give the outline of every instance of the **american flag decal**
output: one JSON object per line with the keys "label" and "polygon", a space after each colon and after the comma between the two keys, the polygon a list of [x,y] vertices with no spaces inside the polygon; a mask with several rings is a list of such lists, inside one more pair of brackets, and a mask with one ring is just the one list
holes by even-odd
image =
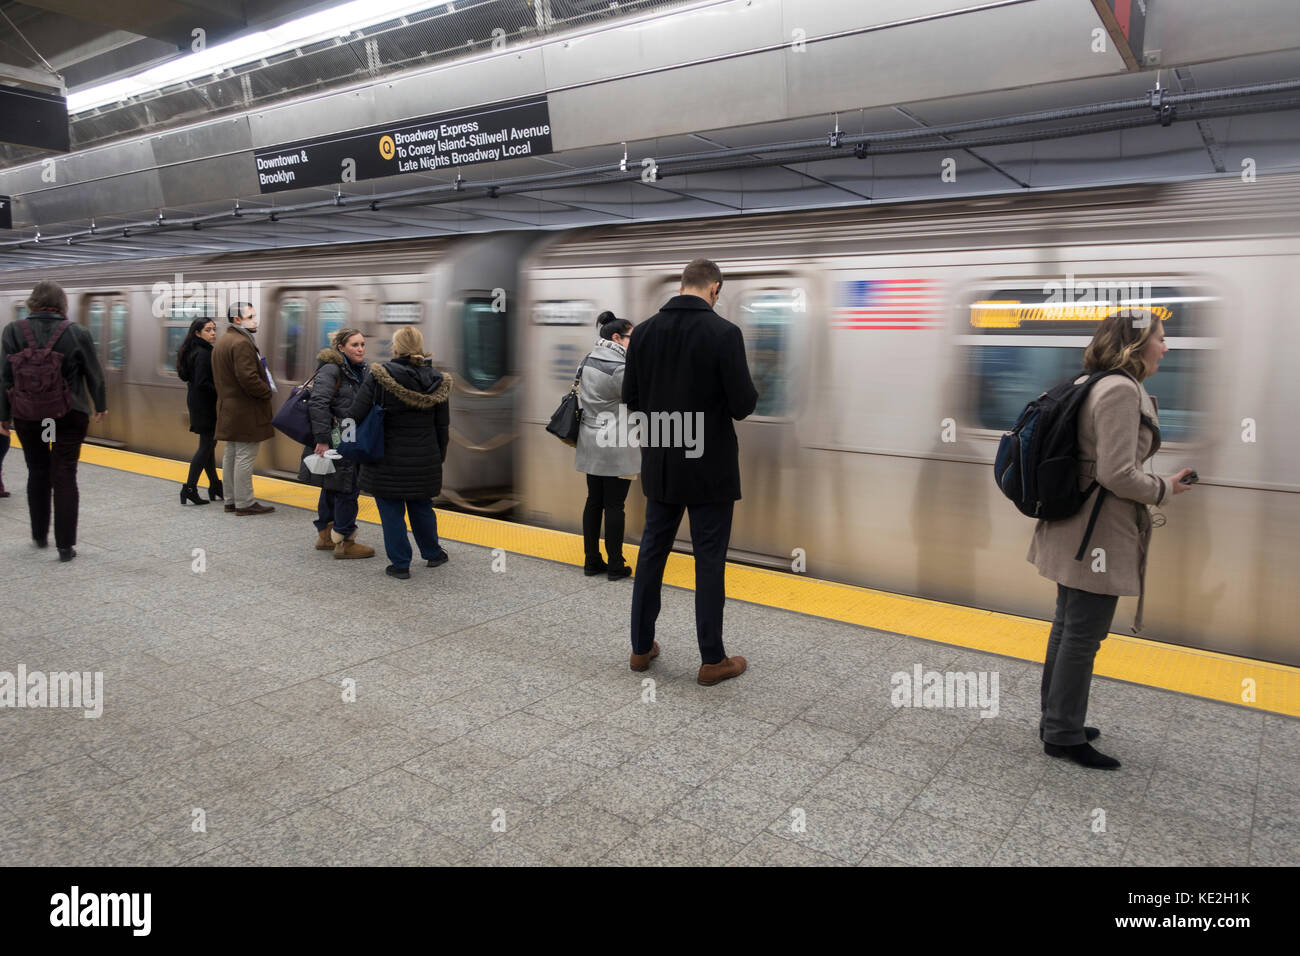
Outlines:
{"label": "american flag decal", "polygon": [[909,330],[941,327],[939,281],[931,279],[889,279],[885,280],[855,280],[838,282],[832,328],[867,330]]}

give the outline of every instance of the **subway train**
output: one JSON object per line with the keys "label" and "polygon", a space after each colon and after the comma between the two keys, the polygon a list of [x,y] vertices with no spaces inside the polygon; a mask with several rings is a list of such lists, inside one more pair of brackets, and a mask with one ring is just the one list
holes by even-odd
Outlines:
{"label": "subway train", "polygon": [[[91,440],[173,458],[191,455],[183,386],[173,374],[174,353],[192,317],[224,314],[224,302],[252,296],[264,320],[258,338],[283,396],[313,372],[315,351],[346,323],[368,333],[368,359],[388,357],[393,327],[418,323],[437,364],[455,375],[444,503],[464,510],[578,531],[586,486],[573,468],[573,451],[545,432],[545,424],[596,335],[595,316],[606,309],[639,322],[675,293],[683,262],[700,255],[718,261],[726,277],[717,311],[743,329],[759,400],[755,413],[738,424],[743,490],[730,540],[734,560],[925,598],[1043,618],[1053,610],[1055,589],[1024,560],[1033,524],[1000,495],[990,473],[997,442],[1026,401],[1077,369],[1095,324],[1111,309],[1144,306],[1163,316],[1171,351],[1147,386],[1159,403],[1163,445],[1150,468],[1161,475],[1193,466],[1201,483],[1165,506],[1148,561],[1145,638],[1300,666],[1300,590],[1295,585],[1300,556],[1300,379],[1293,366],[1300,349],[1300,174],[1233,178],[717,218],[229,254],[47,270],[69,291],[71,312],[95,337],[108,377],[110,416],[91,430]],[[300,448],[279,435],[264,445],[257,466],[264,474],[296,474]],[[16,316],[36,274],[0,272],[0,307]],[[643,502],[635,483],[628,502],[628,540],[639,539]],[[1122,600],[1115,629],[1125,630],[1135,599]]]}

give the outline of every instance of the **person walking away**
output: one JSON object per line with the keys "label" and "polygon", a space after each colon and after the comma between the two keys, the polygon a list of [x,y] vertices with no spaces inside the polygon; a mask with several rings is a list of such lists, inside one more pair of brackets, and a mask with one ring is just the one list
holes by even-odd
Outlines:
{"label": "person walking away", "polygon": [[316,476],[306,466],[305,459],[309,454],[321,455],[338,444],[340,421],[347,416],[358,393],[368,374],[365,364],[365,336],[359,329],[344,328],[332,336],[332,347],[320,350],[317,357],[319,365],[313,379],[308,407],[315,445],[304,447],[304,461],[299,470],[299,480],[321,486],[317,517],[314,522],[317,533],[316,550],[331,550],[336,559],[357,559],[373,557],[374,549],[356,542],[359,486],[357,463],[343,458],[333,459],[334,473]]}
{"label": "person walking away", "polygon": [[[1142,467],[1161,447],[1156,404],[1141,383],[1155,373],[1168,350],[1162,321],[1148,310],[1125,310],[1102,321],[1084,354],[1082,383],[1093,372],[1120,370],[1094,382],[1080,407],[1077,420],[1081,491],[1097,485],[1078,513],[1066,519],[1037,523],[1027,557],[1041,575],[1057,582],[1057,603],[1045,658],[1040,691],[1041,715],[1039,733],[1046,754],[1096,769],[1118,769],[1121,762],[1091,747],[1101,731],[1084,725],[1095,656],[1110,629],[1119,595],[1139,596],[1134,631],[1141,629],[1147,555],[1153,522],[1147,505],[1161,505],[1192,487],[1182,480],[1193,472],[1186,468],[1167,476],[1144,473]],[[1098,494],[1103,495],[1091,536],[1087,536]]]}
{"label": "person walking away", "polygon": [[[640,471],[640,447],[616,444],[617,429],[612,426],[618,420],[627,350],[633,325],[629,320],[616,318],[612,312],[603,312],[597,319],[599,339],[585,360],[579,386],[579,402],[582,412],[575,457],[575,469],[586,474],[587,497],[582,520],[585,555],[584,573],[589,577],[606,572],[609,580],[617,580],[633,574],[623,555],[625,519],[625,502],[632,479]],[[602,559],[599,544],[602,516],[604,520],[607,561]]]}
{"label": "person walking away", "polygon": [[421,556],[430,568],[444,564],[450,559],[439,542],[432,499],[441,493],[443,467],[449,440],[449,400],[453,377],[430,367],[419,328],[404,325],[394,332],[391,361],[369,365],[370,376],[359,390],[348,415],[358,427],[377,403],[384,408],[384,458],[378,463],[361,463],[360,488],[374,496],[381,519],[386,554],[390,563],[384,572],[398,579],[409,579],[412,553],[406,530],[407,515]]}
{"label": "person walking away", "polygon": [[[743,656],[727,657],[723,641],[723,607],[725,599],[725,562],[735,502],[741,498],[738,447],[733,421],[744,419],[755,410],[758,395],[750,376],[741,329],[713,312],[724,282],[716,263],[698,258],[684,268],[679,293],[636,329],[635,340],[627,355],[622,399],[630,411],[646,413],[655,442],[642,444],[641,482],[646,499],[645,521],[634,584],[631,615],[631,670],[643,671],[660,651],[654,639],[664,569],[684,511],[688,511],[696,574],[695,604],[697,635],[702,663],[696,680],[706,686],[741,675],[748,666]],[[682,421],[682,433],[664,438],[674,416]]]}
{"label": "person walking away", "polygon": [[[180,504],[204,505],[214,500],[224,500],[223,485],[217,474],[215,456],[215,438],[217,394],[212,376],[211,354],[216,335],[216,325],[213,320],[201,317],[193,321],[177,354],[175,367],[179,378],[187,384],[187,406],[189,414],[189,430],[199,436],[198,446],[191,462],[186,482],[180,493]],[[197,494],[197,483],[201,471],[208,477],[209,498],[205,500]]]}
{"label": "person walking away", "polygon": [[227,330],[214,345],[211,357],[212,375],[217,394],[215,438],[226,442],[223,464],[223,476],[231,480],[233,501],[225,505],[225,510],[240,516],[270,514],[275,508],[257,503],[254,497],[252,476],[259,444],[273,437],[271,396],[275,390],[274,382],[253,338],[260,324],[253,306],[245,301],[229,306]]}
{"label": "person walking away", "polygon": [[92,403],[97,424],[107,416],[105,379],[90,332],[69,320],[66,292],[55,282],[38,281],[27,301],[28,316],[10,322],[0,334],[0,434],[9,439],[11,418],[19,437],[28,471],[27,494],[32,537],[38,547],[47,548],[52,504],[55,540],[60,561],[67,562],[76,557],[75,549],[79,507],[79,493],[76,476],[81,446],[89,426]]}
{"label": "person walking away", "polygon": [[10,493],[5,489],[3,482],[3,461],[9,450],[11,443],[11,439],[8,433],[0,433],[0,498],[5,498],[10,497]]}

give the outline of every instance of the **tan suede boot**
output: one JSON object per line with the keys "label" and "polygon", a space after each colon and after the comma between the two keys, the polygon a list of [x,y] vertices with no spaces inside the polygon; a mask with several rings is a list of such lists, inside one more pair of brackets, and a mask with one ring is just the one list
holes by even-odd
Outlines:
{"label": "tan suede boot", "polygon": [[335,559],[366,558],[372,557],[375,553],[374,549],[355,542],[355,532],[345,538],[337,532],[330,530],[331,537],[334,542],[334,555]]}
{"label": "tan suede boot", "polygon": [[318,532],[318,537],[315,544],[315,550],[333,550],[335,546],[331,534],[333,526],[331,521],[324,529]]}

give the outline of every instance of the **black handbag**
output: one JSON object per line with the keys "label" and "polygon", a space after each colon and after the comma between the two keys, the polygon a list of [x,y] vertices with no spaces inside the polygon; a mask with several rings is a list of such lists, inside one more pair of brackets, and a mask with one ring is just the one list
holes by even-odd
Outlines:
{"label": "black handbag", "polygon": [[577,370],[570,390],[562,399],[546,428],[548,432],[554,435],[567,445],[576,446],[581,420],[582,412],[577,395],[580,380],[587,358],[583,359]]}
{"label": "black handbag", "polygon": [[272,418],[272,426],[299,444],[306,445],[314,444],[314,440],[308,407],[311,394],[311,386],[317,373],[323,366],[323,362],[303,384],[295,387]]}

